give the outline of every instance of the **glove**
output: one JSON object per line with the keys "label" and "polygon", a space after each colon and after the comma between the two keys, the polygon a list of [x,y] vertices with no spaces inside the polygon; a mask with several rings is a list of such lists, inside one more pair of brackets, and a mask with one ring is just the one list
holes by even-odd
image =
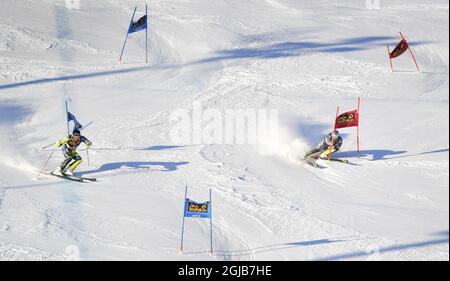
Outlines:
{"label": "glove", "polygon": [[56,142],[55,145],[55,146],[59,148],[60,147],[63,145],[62,141],[60,140]]}
{"label": "glove", "polygon": [[85,148],[86,150],[90,148],[91,145],[92,147],[92,142],[86,142],[84,146],[84,150]]}

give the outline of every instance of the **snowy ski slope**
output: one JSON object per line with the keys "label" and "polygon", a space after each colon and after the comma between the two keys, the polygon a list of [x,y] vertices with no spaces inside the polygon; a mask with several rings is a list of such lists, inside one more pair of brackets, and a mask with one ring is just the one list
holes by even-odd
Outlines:
{"label": "snowy ski slope", "polygon": [[[449,260],[449,3],[445,0],[381,0],[379,9],[368,6],[364,0],[329,1],[275,0],[149,0],[149,64],[145,65],[145,32],[131,34],[121,66],[118,57],[134,6],[138,4],[138,17],[143,15],[145,1],[123,0],[80,0],[80,9],[69,9],[63,0],[0,0],[0,260],[356,260]],[[259,145],[177,144],[170,138],[173,112],[179,109],[192,110],[194,102],[222,112],[228,109],[275,109],[279,111],[280,142],[273,141],[268,155]],[[37,180],[37,172],[54,149],[48,168],[53,169],[63,159],[59,149],[41,147],[65,137],[66,131],[64,103],[67,99],[71,110],[83,124],[94,121],[83,133],[93,142],[88,164],[86,152],[79,152],[85,160],[77,172],[98,178],[98,182],[82,184],[44,176]],[[314,169],[298,160],[307,147],[315,146],[331,128],[337,105],[343,110],[354,110],[357,97],[361,97],[361,160],[357,161],[355,129],[343,129],[344,144],[339,156],[350,160],[355,165],[321,162],[323,169]],[[179,252],[184,192],[187,185],[192,200],[206,201],[212,188],[214,223],[214,254],[209,254],[209,224],[202,220],[187,220],[184,253]],[[408,53],[393,62],[397,72],[390,73],[386,44],[394,47],[399,41],[399,30],[409,40],[422,71],[417,73]]]}

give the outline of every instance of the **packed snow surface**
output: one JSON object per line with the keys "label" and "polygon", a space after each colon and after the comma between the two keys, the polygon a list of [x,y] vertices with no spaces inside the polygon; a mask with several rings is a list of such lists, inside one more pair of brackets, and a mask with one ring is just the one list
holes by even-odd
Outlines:
{"label": "packed snow surface", "polygon": [[[145,32],[130,34],[121,65],[118,60],[132,12],[138,6],[136,19],[145,13],[144,1],[120,0],[79,1],[79,6],[56,0],[0,0],[0,260],[415,260],[449,260],[449,2],[445,0],[424,1],[414,0],[371,1],[229,0],[149,0],[148,64],[145,64]],[[173,139],[174,111],[193,112],[198,104],[204,112],[224,114],[228,110],[277,110],[279,134],[266,136],[264,145],[206,142],[175,143]],[[88,152],[79,150],[84,161],[76,172],[99,179],[97,183],[77,183],[37,173],[52,153],[46,170],[54,169],[63,158],[61,151],[52,146],[40,149],[66,136],[65,101],[82,124],[93,123],[82,131],[94,144]],[[320,161],[321,168],[314,168],[299,160],[307,149],[315,146],[332,127],[337,105],[343,111],[355,109],[358,96],[361,100],[360,141],[362,159],[357,160],[355,128],[342,129],[344,144],[337,157],[348,159],[354,165]],[[209,220],[186,219],[184,251],[180,253],[181,224],[186,185],[191,199],[200,202],[207,201],[212,190],[214,254],[209,253]],[[394,73],[390,70],[386,44],[392,49],[400,40],[399,30],[406,37],[420,67],[418,74],[409,52],[394,60]]]}

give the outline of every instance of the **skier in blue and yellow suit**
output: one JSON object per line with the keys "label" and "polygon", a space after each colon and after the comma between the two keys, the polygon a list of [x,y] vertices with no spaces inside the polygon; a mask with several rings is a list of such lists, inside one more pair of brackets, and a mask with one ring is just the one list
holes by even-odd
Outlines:
{"label": "skier in blue and yellow suit", "polygon": [[334,130],[326,136],[319,144],[316,148],[306,153],[305,158],[304,156],[305,159],[310,158],[319,158],[320,156],[327,157],[336,152],[339,151],[343,143],[343,140],[340,134],[337,130]]}
{"label": "skier in blue and yellow suit", "polygon": [[68,176],[73,176],[73,171],[82,163],[82,159],[76,150],[82,142],[85,144],[85,149],[89,148],[92,144],[86,137],[82,136],[80,130],[75,129],[71,135],[63,139],[56,142],[56,147],[62,147],[62,151],[64,155],[65,159],[56,169],[55,171]]}

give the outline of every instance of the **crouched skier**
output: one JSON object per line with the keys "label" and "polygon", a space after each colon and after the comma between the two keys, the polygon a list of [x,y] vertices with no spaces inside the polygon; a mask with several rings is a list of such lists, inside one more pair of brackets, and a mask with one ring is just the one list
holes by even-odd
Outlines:
{"label": "crouched skier", "polygon": [[337,130],[334,130],[326,136],[323,140],[318,146],[318,147],[310,151],[305,155],[305,159],[312,158],[319,158],[322,154],[327,157],[336,152],[340,149],[343,143],[343,139],[342,138]]}
{"label": "crouched skier", "polygon": [[82,160],[81,156],[75,151],[82,142],[85,144],[85,149],[89,148],[92,144],[86,137],[82,136],[80,130],[75,129],[71,135],[61,140],[57,141],[55,145],[59,148],[62,146],[62,150],[65,160],[55,169],[54,173],[59,173],[66,176],[73,176],[73,171],[81,164]]}

